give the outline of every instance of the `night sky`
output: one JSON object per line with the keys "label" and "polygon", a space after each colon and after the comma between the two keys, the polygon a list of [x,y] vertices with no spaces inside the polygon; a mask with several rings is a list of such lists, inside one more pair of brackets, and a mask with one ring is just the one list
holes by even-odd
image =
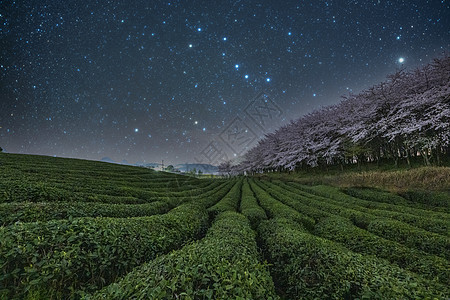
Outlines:
{"label": "night sky", "polygon": [[97,160],[107,156],[117,161],[125,159],[132,164],[136,161],[178,163],[193,162],[216,163],[222,159],[238,157],[266,133],[323,105],[338,103],[343,95],[370,87],[402,67],[410,69],[423,65],[450,49],[450,6],[448,1],[178,1],[70,1],[22,0],[18,1],[0,1],[0,64],[1,70],[0,93],[0,146],[8,152],[40,154],[91,159]]}

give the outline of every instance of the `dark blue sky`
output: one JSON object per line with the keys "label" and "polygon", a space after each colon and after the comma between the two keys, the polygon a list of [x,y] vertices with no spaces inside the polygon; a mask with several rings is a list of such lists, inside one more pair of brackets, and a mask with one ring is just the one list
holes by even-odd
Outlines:
{"label": "dark blue sky", "polygon": [[[25,1],[0,1],[1,84],[0,89],[0,146],[9,152],[29,153],[95,159],[108,156],[115,160],[185,162],[216,162],[218,157],[209,151],[218,151],[229,157],[241,154],[264,134],[322,105],[337,103],[342,95],[359,91],[379,82],[400,67],[415,68],[448,51],[450,43],[450,10],[448,1],[118,1]],[[251,110],[261,108],[260,99],[267,102],[265,121],[252,116]],[[242,133],[241,138],[230,141],[230,134],[233,130]],[[257,98],[263,92],[269,97]]]}

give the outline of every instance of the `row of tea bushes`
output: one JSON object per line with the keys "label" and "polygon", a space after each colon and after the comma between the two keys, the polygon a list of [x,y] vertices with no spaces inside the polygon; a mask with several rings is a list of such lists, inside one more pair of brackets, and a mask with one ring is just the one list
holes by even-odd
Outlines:
{"label": "row of tea bushes", "polygon": [[342,188],[341,191],[351,196],[369,201],[387,203],[397,205],[406,205],[411,206],[411,203],[404,198],[398,195],[387,192],[381,190],[370,188],[357,188],[354,187],[350,188]]}
{"label": "row of tea bushes", "polygon": [[319,209],[351,220],[355,225],[386,239],[392,240],[409,247],[424,251],[424,252],[442,257],[448,260],[450,257],[450,238],[442,235],[424,230],[402,222],[385,217],[377,216],[351,208],[338,202],[330,201],[320,197],[316,197],[310,194],[308,199],[305,195],[303,202],[311,206]]}
{"label": "row of tea bushes", "polygon": [[33,203],[29,202],[19,203],[6,203],[0,204],[0,225],[4,226],[12,224],[16,222],[25,222],[46,221],[58,219],[64,219],[80,217],[118,217],[116,218],[147,216],[165,213],[172,207],[169,202],[159,201],[138,205],[134,204],[113,204],[97,203],[75,202],[43,202]]}
{"label": "row of tea bushes", "polygon": [[267,216],[265,212],[258,203],[258,202],[253,193],[247,180],[245,180],[243,184],[242,189],[240,208],[241,213],[246,216],[249,220],[252,228],[256,228],[262,220],[266,220]]}
{"label": "row of tea bushes", "polygon": [[13,299],[22,299],[28,297],[35,299],[56,299],[73,295],[77,290],[92,291],[110,283],[139,265],[173,249],[179,248],[185,243],[198,238],[209,225],[209,217],[206,209],[216,203],[227,194],[234,181],[229,181],[223,189],[219,189],[214,195],[181,205],[163,215],[135,218],[79,218],[71,220],[61,220],[45,222],[21,223],[0,228],[0,263],[2,267],[0,275],[0,298]]}
{"label": "row of tea bushes", "polygon": [[324,219],[317,224],[314,233],[324,238],[338,242],[352,251],[367,255],[373,255],[387,260],[398,265],[403,268],[414,272],[424,277],[432,280],[439,281],[444,284],[450,285],[450,264],[448,260],[434,255],[430,255],[425,252],[406,247],[401,244],[388,240],[356,227],[349,220],[338,217],[333,217]]}
{"label": "row of tea bushes", "polygon": [[363,207],[373,209],[385,210],[391,212],[396,212],[404,214],[409,214],[434,220],[442,220],[448,219],[449,215],[448,213],[429,210],[425,207],[421,208],[412,207],[405,205],[397,205],[386,203],[370,201],[353,197],[342,192],[337,188],[323,185],[313,186],[307,186],[292,182],[288,182],[289,185],[307,193],[338,201],[344,205],[351,205],[354,207]]}
{"label": "row of tea bushes", "polygon": [[[363,212],[386,218],[394,219],[428,231],[443,235],[450,236],[450,216],[445,217],[441,212],[436,216],[430,216],[426,210],[422,210],[412,209],[415,214],[411,214],[410,208],[405,206],[403,210],[401,206],[384,205],[383,203],[372,202],[356,198],[343,194],[332,194],[338,190],[332,187],[323,186],[311,187],[311,188],[300,186],[300,189],[293,186],[282,183],[279,183],[281,187],[291,192],[307,197],[316,199],[319,201],[327,201],[342,206]],[[320,191],[329,193],[328,197],[317,196],[314,191]],[[303,189],[310,189],[313,194],[303,191]],[[422,211],[424,216],[419,215]],[[390,209],[394,207],[394,212]]]}
{"label": "row of tea bushes", "polygon": [[226,211],[236,211],[239,205],[239,203],[241,196],[241,191],[243,179],[239,179],[237,182],[225,197],[223,198],[213,206],[207,209],[211,219],[213,219],[219,214]]}
{"label": "row of tea bushes", "polygon": [[368,255],[375,255],[397,264],[401,267],[418,273],[428,278],[450,284],[450,264],[446,259],[432,255],[384,238],[369,232],[356,226],[349,220],[332,214],[313,207],[309,206],[310,201],[301,196],[297,195],[286,190],[271,183],[265,182],[262,186],[274,198],[290,206],[303,214],[314,218],[317,223],[313,233],[320,236],[340,243],[349,249],[356,252]]}
{"label": "row of tea bushes", "polygon": [[307,228],[312,230],[315,224],[315,220],[302,214],[285,204],[284,204],[270,196],[266,191],[259,186],[251,179],[250,184],[251,188],[253,191],[261,206],[265,211],[268,217],[272,218],[276,216],[286,218],[292,220],[301,224]]}
{"label": "row of tea bushes", "polygon": [[[8,225],[18,221],[22,222],[45,221],[56,219],[63,219],[81,217],[119,217],[117,218],[148,216],[166,213],[171,209],[185,202],[192,201],[197,198],[192,197],[168,197],[159,201],[142,204],[111,204],[94,202],[90,203],[77,201],[73,202],[30,202],[4,203],[0,204],[0,225]],[[211,189],[196,197],[200,198],[209,197],[215,194],[218,190],[222,189],[227,185],[223,182],[218,182],[210,185]]]}
{"label": "row of tea bushes", "polygon": [[[84,188],[74,188],[66,189],[59,185],[55,185],[45,182],[39,182],[31,183],[27,181],[17,182],[9,180],[0,182],[0,203],[21,202],[90,202],[138,204],[161,200],[168,197],[187,197],[199,195],[224,182],[221,180],[206,180],[196,186],[180,186],[178,191],[174,191],[167,186],[158,190],[150,190],[134,188],[129,186],[118,186],[107,184],[103,184],[99,181],[96,183]],[[171,185],[167,181],[165,185]]]}
{"label": "row of tea bushes", "polygon": [[424,299],[445,298],[450,291],[444,286],[424,279],[414,274],[373,256],[365,256],[352,252],[336,243],[313,235],[302,229],[297,222],[284,218],[275,217],[271,220],[261,222],[258,231],[263,251],[272,267],[270,271],[280,294],[289,299]]}
{"label": "row of tea bushes", "polygon": [[428,206],[432,206],[441,208],[447,212],[449,212],[450,208],[450,191],[445,192],[443,191],[425,191],[411,190],[409,191],[399,192],[399,195],[411,202],[428,205]]}
{"label": "row of tea bushes", "polygon": [[235,212],[226,211],[219,214],[204,239],[186,246],[181,249],[162,256],[134,270],[117,283],[111,285],[84,299],[277,299],[271,277],[266,265],[260,263],[257,245],[255,239],[255,233],[251,228],[247,219],[242,215]]}

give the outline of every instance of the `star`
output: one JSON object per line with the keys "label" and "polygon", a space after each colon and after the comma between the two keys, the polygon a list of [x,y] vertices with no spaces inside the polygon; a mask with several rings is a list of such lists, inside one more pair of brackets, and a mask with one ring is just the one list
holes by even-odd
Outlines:
{"label": "star", "polygon": [[[5,7],[12,15],[2,15],[1,35],[5,37],[4,51],[0,51],[1,82],[0,87],[0,145],[12,152],[25,152],[93,159],[108,155],[122,161],[126,152],[130,161],[171,160],[177,157],[183,162],[192,162],[203,147],[218,136],[246,108],[245,104],[262,92],[267,92],[284,113],[281,118],[272,120],[274,130],[285,123],[284,119],[297,119],[322,105],[335,105],[343,95],[354,91],[347,86],[360,89],[370,88],[398,68],[418,66],[431,60],[440,53],[449,51],[447,5],[437,0],[417,7],[410,1],[375,1],[373,7],[357,0],[344,10],[330,2],[310,1],[306,4],[264,3],[250,8],[242,0],[218,5],[213,1],[198,2],[180,1],[139,1],[135,7],[118,0],[110,0],[104,8],[99,1],[80,0],[74,15],[72,4],[64,11],[53,5],[30,5],[31,1],[3,1]],[[354,15],[371,14],[370,23],[354,19]],[[184,129],[192,140],[190,144],[178,139]],[[235,149],[226,154],[231,159],[234,152],[243,154],[245,149]],[[258,132],[258,138],[269,132]]]}

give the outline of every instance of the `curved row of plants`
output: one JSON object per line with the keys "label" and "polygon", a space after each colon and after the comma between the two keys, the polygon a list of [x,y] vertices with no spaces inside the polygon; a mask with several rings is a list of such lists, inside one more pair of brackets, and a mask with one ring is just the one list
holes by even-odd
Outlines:
{"label": "curved row of plants", "polygon": [[[255,232],[251,229],[248,219],[244,216],[233,211],[226,210],[219,213],[204,239],[188,245],[179,250],[160,257],[134,270],[117,283],[111,285],[84,299],[278,299],[267,265],[260,263]],[[227,207],[231,209],[227,204],[223,208]]]}
{"label": "curved row of plants", "polygon": [[19,221],[22,222],[47,221],[55,219],[63,219],[81,217],[114,217],[118,218],[148,216],[166,213],[171,209],[185,202],[192,201],[195,199],[210,197],[216,193],[221,189],[228,188],[228,184],[222,181],[217,181],[210,185],[208,191],[196,197],[166,197],[161,200],[137,205],[135,204],[114,204],[91,202],[93,203],[81,202],[26,202],[0,203],[0,225],[8,225]]}
{"label": "curved row of plants", "polygon": [[61,159],[49,157],[19,155],[2,153],[0,160],[2,171],[0,175],[0,203],[13,202],[93,202],[137,204],[163,200],[164,197],[184,197],[200,195],[210,189],[209,185],[213,184],[216,180],[200,180],[196,178],[161,172],[157,172],[147,169],[88,161],[69,159]]}
{"label": "curved row of plants", "polygon": [[420,217],[426,217],[432,219],[445,219],[450,215],[446,212],[437,211],[431,210],[426,206],[419,208],[406,205],[397,205],[393,204],[367,200],[351,196],[344,193],[335,187],[324,185],[308,186],[293,182],[287,182],[285,183],[301,191],[318,196],[342,202],[343,205],[353,205],[356,207],[364,207],[374,209],[379,209],[394,212],[406,213]]}
{"label": "curved row of plants", "polygon": [[386,217],[377,216],[370,213],[360,211],[351,206],[347,206],[341,203],[336,203],[332,201],[311,195],[310,197],[303,197],[302,201],[308,205],[333,214],[349,219],[357,226],[386,239],[392,240],[409,247],[413,248],[448,259],[450,258],[450,241],[449,237],[432,232]]}
{"label": "curved row of plants", "polygon": [[337,188],[321,185],[319,186],[309,187],[292,183],[285,184],[281,182],[277,182],[285,189],[304,196],[310,198],[320,201],[324,201],[352,209],[382,217],[394,219],[428,231],[447,236],[450,236],[450,215],[446,213],[431,211],[424,209],[413,208],[406,206],[388,204],[369,201],[353,197],[340,192]]}
{"label": "curved row of plants", "polygon": [[380,217],[393,219],[435,233],[446,236],[450,236],[450,215],[446,213],[408,207],[409,206],[396,205],[374,202],[353,197],[340,192],[339,189],[329,186],[322,186],[324,185],[310,187],[288,182],[275,181],[275,183],[285,190],[306,198],[329,203],[354,210]]}
{"label": "curved row of plants", "polygon": [[[95,202],[118,203],[125,200],[130,204],[146,203],[159,200],[166,197],[184,197],[200,195],[209,190],[211,184],[215,184],[216,180],[208,181],[210,180],[201,181],[195,185],[171,187],[172,182],[168,181],[158,188],[146,189],[139,189],[128,185],[118,186],[107,184],[100,181],[92,185],[85,188],[63,188],[60,186],[45,182],[33,182],[17,180],[16,181],[6,180],[0,183],[0,187],[3,191],[0,194],[0,203],[11,202],[56,202],[60,201],[83,202]],[[176,180],[173,184],[177,186]],[[68,182],[66,186],[71,186]]]}
{"label": "curved row of plants", "polygon": [[259,204],[249,184],[247,179],[243,183],[242,190],[240,208],[241,213],[246,216],[249,220],[252,228],[256,228],[262,220],[266,220],[267,216],[264,210]]}
{"label": "curved row of plants", "polygon": [[417,273],[427,278],[447,284],[450,284],[450,264],[448,260],[422,251],[407,247],[397,242],[392,241],[376,235],[354,225],[350,220],[322,210],[309,206],[308,201],[304,201],[303,197],[290,192],[272,183],[264,182],[263,187],[266,192],[276,199],[305,215],[313,218],[316,222],[313,232],[316,235],[339,243],[351,250],[366,255],[374,255],[380,258],[383,258],[404,268]]}
{"label": "curved row of plants", "polygon": [[[422,298],[444,298],[448,293],[448,289],[443,285],[423,278],[414,273],[405,270],[382,259],[372,256],[363,255],[353,252],[337,243],[314,235],[299,220],[299,215],[303,216],[303,220],[308,217],[301,215],[297,210],[274,199],[259,186],[252,182],[251,186],[263,208],[272,207],[278,202],[277,210],[266,211],[271,219],[260,223],[258,230],[259,237],[262,249],[271,265],[271,273],[278,291],[284,298],[329,299],[354,299],[358,298],[385,299]],[[311,225],[307,222],[307,226]]]}
{"label": "curved row of plants", "polygon": [[46,299],[65,298],[81,290],[92,291],[112,282],[135,267],[173,249],[179,248],[187,242],[199,238],[209,225],[209,218],[207,210],[226,195],[234,181],[229,181],[228,188],[220,189],[213,195],[180,205],[166,214],[147,217],[129,218],[78,218],[71,220],[54,220],[46,222],[20,223],[0,228],[0,263],[2,267],[0,275],[0,296],[9,299],[18,299],[27,298]]}

